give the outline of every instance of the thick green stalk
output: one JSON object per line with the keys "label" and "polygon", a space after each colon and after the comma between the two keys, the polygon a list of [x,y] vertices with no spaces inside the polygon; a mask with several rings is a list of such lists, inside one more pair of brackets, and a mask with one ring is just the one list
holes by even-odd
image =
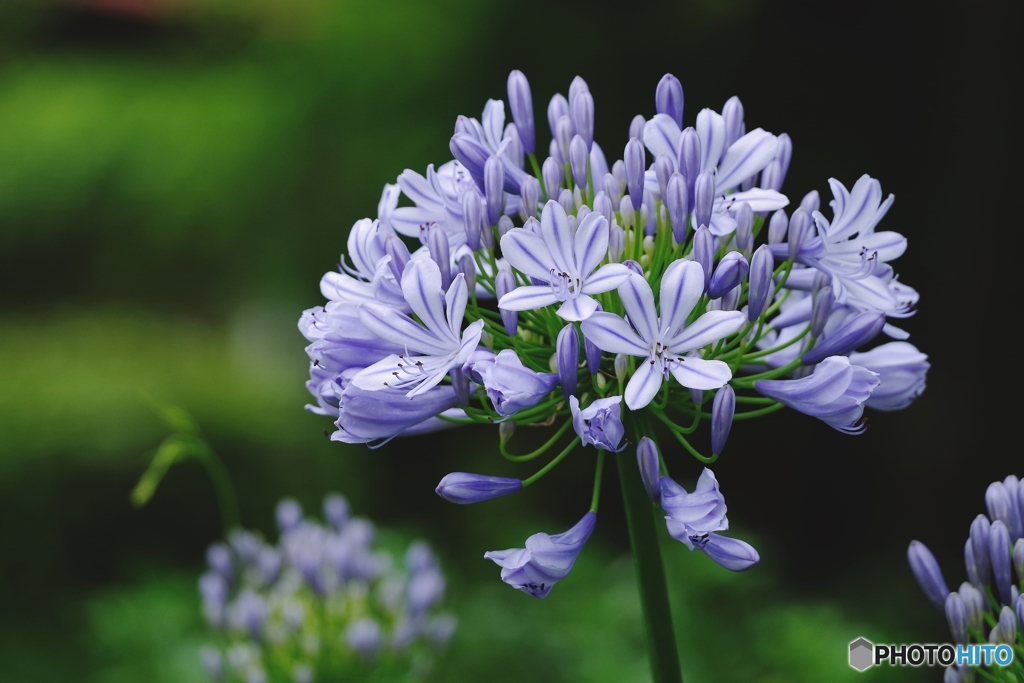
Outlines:
{"label": "thick green stalk", "polygon": [[[634,453],[631,447],[616,457],[620,478],[646,633],[653,683],[682,683],[682,676],[670,608],[664,568],[661,556],[653,507],[643,485]],[[638,443],[640,435],[633,423],[630,436],[633,443]]]}

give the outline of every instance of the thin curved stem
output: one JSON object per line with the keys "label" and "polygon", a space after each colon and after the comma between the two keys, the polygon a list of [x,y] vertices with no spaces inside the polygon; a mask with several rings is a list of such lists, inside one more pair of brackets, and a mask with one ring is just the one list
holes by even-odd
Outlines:
{"label": "thin curved stem", "polygon": [[567,420],[544,444],[537,449],[527,454],[521,455],[510,454],[506,449],[505,443],[499,443],[499,449],[502,455],[507,459],[514,462],[525,462],[536,458],[548,451],[566,431],[572,423],[571,420]]}
{"label": "thin curved stem", "polygon": [[541,478],[561,462],[580,442],[579,437],[575,437],[566,447],[565,449],[540,470],[529,478],[523,480],[523,486],[524,488],[532,484]]}

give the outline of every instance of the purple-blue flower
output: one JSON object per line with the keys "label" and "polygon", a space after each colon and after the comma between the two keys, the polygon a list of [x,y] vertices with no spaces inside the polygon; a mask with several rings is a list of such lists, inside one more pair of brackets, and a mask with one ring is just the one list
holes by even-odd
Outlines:
{"label": "purple-blue flower", "polygon": [[866,403],[868,407],[878,410],[889,411],[905,409],[923,392],[926,386],[926,375],[931,365],[927,362],[927,356],[910,343],[899,341],[894,341],[879,346],[867,352],[854,352],[850,354],[850,362],[865,368],[878,374],[880,383]]}
{"label": "purple-blue flower", "polygon": [[660,502],[660,456],[655,441],[645,436],[640,439],[636,449],[637,461],[642,481],[646,491],[653,502]]}
{"label": "purple-blue flower", "polygon": [[661,281],[661,316],[657,311],[651,287],[643,277],[633,275],[618,290],[630,322],[612,313],[597,312],[582,324],[583,334],[604,351],[644,357],[626,386],[624,397],[629,410],[639,410],[650,403],[670,373],[684,387],[708,390],[720,388],[733,377],[728,365],[721,361],[685,356],[691,351],[715,342],[741,328],[746,317],[737,311],[708,311],[687,326],[685,321],[701,297],[704,287],[704,271],[696,262],[679,260],[672,263],[666,270]]}
{"label": "purple-blue flower", "polygon": [[622,396],[617,396],[595,400],[586,408],[581,410],[576,396],[570,396],[569,401],[574,428],[584,446],[592,445],[599,449],[620,452],[627,444],[619,445],[624,436],[625,430],[620,418],[620,407]]}
{"label": "purple-blue flower", "polygon": [[913,573],[919,584],[929,599],[940,609],[944,609],[946,598],[950,592],[938,564],[930,550],[921,542],[913,540],[908,549],[908,560]]}
{"label": "purple-blue flower", "polygon": [[717,532],[727,530],[726,505],[713,472],[705,467],[693,492],[688,492],[670,477],[662,477],[660,487],[661,505],[667,514],[666,519],[669,534],[692,550],[702,550],[717,563],[732,571],[741,571],[749,568],[759,561],[759,555],[751,545],[737,539],[720,536]]}
{"label": "purple-blue flower", "polygon": [[848,358],[840,356],[831,356],[818,364],[811,375],[800,379],[788,380],[757,380],[754,385],[758,392],[800,412],[820,419],[839,431],[852,434],[862,433],[867,427],[861,420],[865,403],[879,383],[878,374],[852,364]]}
{"label": "purple-blue flower", "polygon": [[548,201],[542,211],[540,236],[521,228],[511,230],[501,240],[501,247],[507,261],[521,272],[545,284],[519,287],[499,299],[499,308],[518,311],[535,309],[562,302],[556,313],[565,320],[576,321],[585,320],[597,310],[598,302],[591,296],[615,289],[629,277],[629,271],[620,264],[611,263],[598,267],[608,252],[609,224],[602,216],[594,211],[582,221],[573,236],[565,211],[557,202]]}
{"label": "purple-blue flower", "polygon": [[478,363],[475,370],[483,382],[486,392],[498,414],[507,417],[535,405],[545,396],[553,390],[558,380],[558,375],[553,373],[538,373],[524,366],[518,355],[509,348],[498,353],[492,363]]}
{"label": "purple-blue flower", "polygon": [[584,545],[591,534],[596,523],[596,513],[589,512],[574,526],[565,532],[551,536],[545,533],[537,533],[526,539],[525,548],[486,552],[484,556],[502,567],[501,575],[502,581],[523,592],[541,599],[547,596],[553,586],[568,575]]}
{"label": "purple-blue flower", "polygon": [[444,499],[454,503],[467,504],[479,502],[514,493],[522,489],[522,481],[518,479],[461,472],[454,472],[445,476],[436,487],[435,492]]}

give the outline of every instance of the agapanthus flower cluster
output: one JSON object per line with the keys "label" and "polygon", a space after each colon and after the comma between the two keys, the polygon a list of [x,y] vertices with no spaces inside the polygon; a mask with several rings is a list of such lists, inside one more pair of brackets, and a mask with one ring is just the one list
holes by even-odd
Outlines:
{"label": "agapanthus flower cluster", "polygon": [[[499,450],[508,460],[527,462],[554,448],[557,454],[538,472],[517,479],[459,472],[445,477],[436,492],[455,503],[472,503],[515,492],[534,483],[577,448],[596,448],[594,504],[575,527],[559,535],[536,534],[521,549],[488,553],[511,585],[542,598],[568,571],[595,524],[603,453],[637,445],[656,425],[700,461],[709,465],[722,452],[732,425],[788,406],[852,435],[865,430],[864,408],[903,409],[923,391],[928,363],[896,323],[914,312],[918,293],[897,279],[891,264],[907,247],[901,234],[876,229],[893,202],[873,177],[861,176],[850,189],[832,178],[829,217],[821,209],[817,192],[808,193],[794,210],[781,190],[793,154],[790,137],[747,126],[739,98],[730,98],[720,113],[706,107],[686,126],[682,84],[669,73],[656,86],[653,117],[636,116],[612,160],[595,140],[595,101],[583,78],[550,99],[546,115],[552,138],[541,163],[530,85],[516,70],[508,78],[509,123],[504,101],[488,100],[480,119],[459,116],[449,146],[454,159],[420,173],[407,169],[382,194],[376,219],[358,220],[349,235],[347,257],[320,282],[328,304],[305,311],[298,326],[310,342],[312,411],[336,419],[332,440],[377,445],[394,437],[464,424],[497,425]],[[708,470],[691,494],[667,477],[667,467],[653,442],[647,450],[649,492],[664,508],[672,535],[731,569],[744,569],[758,559],[752,548],[718,535],[727,525],[717,482]],[[545,425],[554,432],[544,447],[522,456],[508,450],[516,425]],[[701,423],[710,423],[710,439],[695,436]]]}
{"label": "agapanthus flower cluster", "polygon": [[446,584],[435,555],[422,540],[408,545],[402,570],[389,552],[374,547],[375,529],[369,520],[350,517],[346,499],[334,493],[323,502],[326,525],[305,517],[297,501],[285,499],[276,507],[280,538],[276,545],[265,543],[257,533],[240,530],[232,533],[226,543],[213,544],[207,551],[209,570],[198,580],[203,611],[217,642],[202,649],[203,664],[214,680],[242,683],[311,683],[315,681],[368,680],[371,671],[375,680],[416,680],[427,672],[434,651],[445,646],[456,628],[454,616],[439,611]]}
{"label": "agapanthus flower cluster", "polygon": [[913,573],[930,601],[939,609],[944,611],[955,643],[1005,644],[1016,648],[1017,653],[1011,669],[976,667],[948,668],[945,674],[945,683],[973,683],[979,678],[975,670],[983,671],[980,677],[986,680],[1024,681],[1024,668],[1019,659],[1024,647],[1024,595],[1020,592],[1024,586],[1024,483],[1014,474],[990,484],[985,494],[985,503],[988,515],[979,514],[971,524],[964,548],[967,581],[963,582],[957,591],[951,591],[933,554],[922,542],[912,541],[908,550],[908,559]]}

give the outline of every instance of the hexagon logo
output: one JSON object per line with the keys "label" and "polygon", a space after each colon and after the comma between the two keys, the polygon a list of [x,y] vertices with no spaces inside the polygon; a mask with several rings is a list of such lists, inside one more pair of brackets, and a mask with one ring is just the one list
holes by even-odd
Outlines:
{"label": "hexagon logo", "polygon": [[862,637],[850,643],[849,650],[849,663],[852,668],[862,672],[873,665],[873,644]]}

